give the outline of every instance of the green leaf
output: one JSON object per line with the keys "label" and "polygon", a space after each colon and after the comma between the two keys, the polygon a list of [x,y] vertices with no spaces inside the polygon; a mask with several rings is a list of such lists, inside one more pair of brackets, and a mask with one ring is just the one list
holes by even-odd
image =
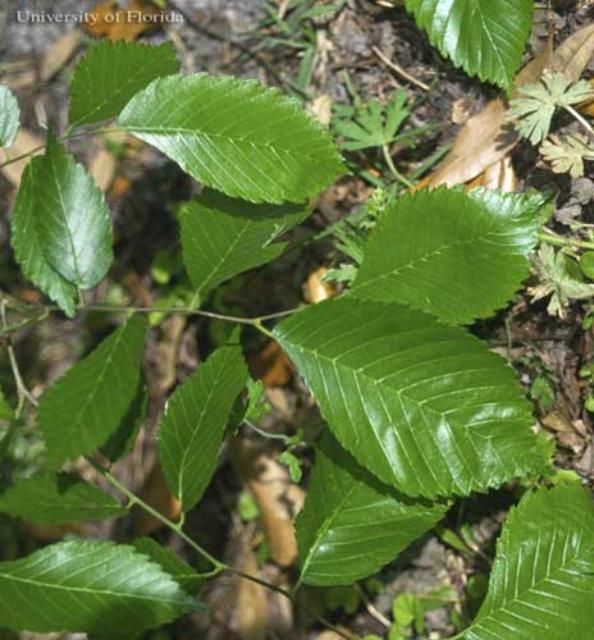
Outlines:
{"label": "green leaf", "polygon": [[0,495],[0,511],[36,524],[56,524],[103,519],[121,516],[128,512],[114,498],[97,488],[82,481],[74,476],[65,474],[42,474],[18,482]]}
{"label": "green leaf", "polygon": [[551,489],[543,488],[525,495],[518,506],[510,512],[497,546],[497,553],[490,577],[488,594],[472,626],[459,637],[464,640],[491,640],[495,638],[512,638],[516,640],[556,640],[590,637],[594,624],[594,609],[591,604],[594,591],[594,508],[590,493],[578,483],[562,483]]}
{"label": "green leaf", "polygon": [[39,632],[71,631],[88,633],[105,640],[137,638],[144,631],[172,621],[183,613],[196,608],[189,596],[185,594],[177,583],[155,563],[136,551],[133,547],[105,542],[64,542],[43,548],[29,556],[15,561],[0,563],[0,619],[3,625],[12,629]]}
{"label": "green leaf", "polygon": [[580,103],[594,97],[594,92],[590,84],[585,79],[573,84],[572,79],[561,73],[545,72],[539,82],[522,85],[518,90],[518,96],[510,101],[510,108],[508,114],[508,119],[514,121],[519,132],[534,145],[541,143],[548,135],[551,127],[551,123],[556,109]]}
{"label": "green leaf", "polygon": [[[415,502],[384,485],[355,462],[353,458],[338,445],[333,437],[326,433],[316,449],[316,460],[303,511],[299,514],[296,525],[302,580],[310,585],[346,585],[374,573],[387,563],[395,559],[401,551],[435,524],[444,515],[447,506]],[[370,553],[360,552],[364,544]]]}
{"label": "green leaf", "polygon": [[535,246],[540,222],[540,211],[544,206],[543,197],[537,194],[524,195],[508,194],[492,190],[480,189],[467,193],[461,188],[450,189],[443,187],[433,190],[424,190],[401,197],[387,207],[369,238],[362,263],[352,288],[353,295],[362,299],[401,303],[430,313],[451,324],[468,323],[478,318],[488,317],[508,302],[529,273],[528,256]]}
{"label": "green leaf", "polygon": [[336,438],[364,466],[384,482],[409,495],[429,497],[462,495],[496,486],[515,477],[542,470],[546,459],[545,450],[530,429],[533,421],[528,403],[509,366],[483,343],[460,328],[444,326],[430,316],[399,305],[357,301],[350,296],[311,306],[280,323],[274,330],[275,336],[305,379]]}
{"label": "green leaf", "polygon": [[149,46],[139,43],[119,41],[115,42],[102,41],[89,49],[79,62],[72,77],[70,92],[70,106],[69,121],[72,128],[115,117],[133,96],[157,78],[178,73],[179,66],[173,45],[169,42],[158,46]]}
{"label": "green leaf", "polygon": [[12,145],[15,139],[20,123],[20,111],[18,103],[12,92],[5,86],[0,84],[0,147],[8,147]]}
{"label": "green leaf", "polygon": [[140,380],[138,389],[136,394],[117,430],[113,432],[106,442],[100,449],[101,453],[112,462],[115,462],[131,451],[137,436],[145,420],[148,406],[148,389],[142,380]]}
{"label": "green leaf", "polygon": [[212,191],[206,191],[198,198],[183,205],[179,213],[184,264],[201,300],[219,284],[242,272],[259,266],[277,258],[282,254],[286,246],[286,242],[275,242],[279,236],[305,219],[311,212],[301,206],[254,204],[230,198]]}
{"label": "green leaf", "polygon": [[533,0],[405,0],[406,9],[413,14],[418,25],[426,31],[432,44],[438,48],[442,54],[449,57],[455,65],[461,67],[470,75],[478,75],[482,80],[491,82],[509,90],[512,85],[515,74],[522,61],[522,57],[532,26]]}
{"label": "green leaf", "polygon": [[56,140],[50,135],[45,155],[33,158],[26,169],[16,199],[12,220],[12,243],[16,258],[25,276],[54,300],[70,315],[74,315],[76,287],[87,288],[95,286],[107,272],[113,257],[111,247],[112,237],[110,216],[101,193],[93,181]]}
{"label": "green leaf", "polygon": [[166,480],[171,490],[181,501],[184,511],[188,511],[199,501],[215,470],[219,451],[234,402],[246,384],[248,373],[239,346],[224,346],[211,355],[175,392],[168,402],[158,433],[158,445],[160,460]]}
{"label": "green leaf", "polygon": [[56,467],[66,460],[90,453],[106,441],[112,433],[118,429],[134,398],[138,388],[146,329],[146,320],[140,316],[134,316],[114,332],[86,357],[75,365],[42,396],[38,409],[38,424],[45,437],[47,452],[47,462],[50,467]]}
{"label": "green leaf", "polygon": [[295,100],[285,97],[277,89],[266,89],[254,81],[197,74],[157,79],[131,100],[118,118],[119,125],[160,150],[180,165],[182,169],[204,184],[232,196],[255,202],[300,202],[324,189],[343,171],[343,165],[328,133],[310,117]]}
{"label": "green leaf", "polygon": [[152,560],[157,563],[188,593],[196,595],[202,585],[205,581],[206,577],[198,573],[188,564],[180,558],[170,549],[165,547],[149,537],[142,537],[133,541],[133,546],[141,553],[148,556]]}

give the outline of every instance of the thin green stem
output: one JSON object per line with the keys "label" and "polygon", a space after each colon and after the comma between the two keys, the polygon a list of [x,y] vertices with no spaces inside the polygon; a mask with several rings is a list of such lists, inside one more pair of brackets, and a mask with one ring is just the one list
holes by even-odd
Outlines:
{"label": "thin green stem", "polygon": [[594,250],[594,242],[586,241],[573,238],[565,238],[560,236],[545,227],[542,232],[538,233],[538,239],[541,241],[554,246],[574,248],[589,250]]}
{"label": "thin green stem", "polygon": [[208,561],[218,572],[229,569],[227,565],[214,557],[186,534],[182,528],[183,522],[176,523],[170,520],[145,502],[138,496],[131,491],[124,485],[108,470],[95,462],[91,461],[91,463],[103,476],[110,484],[127,497],[128,501],[128,509],[135,505],[140,507],[146,512],[173,531],[198,553],[202,557]]}
{"label": "thin green stem", "polygon": [[[94,461],[89,459],[90,464],[115,488],[123,494],[128,500],[128,508],[138,506],[176,534],[202,557],[212,564],[213,570],[206,576],[213,576],[225,571],[235,576],[257,584],[267,589],[278,593],[297,605],[294,595],[285,589],[256,576],[238,570],[214,557],[183,531],[183,519],[176,523],[172,521],[149,505],[125,486],[106,468]],[[358,636],[343,631],[322,617],[312,612],[306,607],[299,603],[302,608],[313,616],[322,624],[347,640],[358,640]]]}
{"label": "thin green stem", "polygon": [[[68,133],[58,138],[61,142],[78,137],[83,137],[105,133],[120,132],[124,129],[115,127],[107,127],[103,128],[90,129],[85,131],[76,131],[72,133]],[[27,152],[10,158],[0,164],[0,169],[1,169],[9,165],[32,156],[37,152],[45,148],[46,144],[44,143],[33,148]]]}
{"label": "thin green stem", "polygon": [[396,180],[400,182],[408,188],[410,189],[414,187],[414,184],[398,171],[392,159],[389,149],[388,145],[384,144],[382,147],[382,152],[386,163],[390,171]]}

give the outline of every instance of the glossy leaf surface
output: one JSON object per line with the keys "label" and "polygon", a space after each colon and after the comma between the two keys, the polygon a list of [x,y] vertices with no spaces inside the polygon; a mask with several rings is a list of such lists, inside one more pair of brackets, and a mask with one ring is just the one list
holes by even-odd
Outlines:
{"label": "glossy leaf surface", "polygon": [[43,548],[27,557],[14,561],[0,563],[0,619],[3,625],[11,629],[41,632],[67,631],[88,633],[101,640],[137,638],[144,631],[172,621],[186,611],[195,608],[191,600],[176,582],[155,563],[129,546],[118,545],[108,542],[64,542]]}
{"label": "glossy leaf surface", "polygon": [[563,483],[551,489],[543,488],[525,495],[518,506],[510,512],[497,545],[497,552],[491,575],[487,596],[472,626],[460,636],[460,640],[491,640],[495,638],[512,638],[516,640],[561,640],[565,638],[588,638],[594,626],[594,610],[592,606],[594,590],[594,506],[590,492],[576,483]]}
{"label": "glossy leaf surface", "polygon": [[316,460],[303,511],[299,514],[296,526],[302,581],[312,585],[326,585],[349,584],[376,572],[385,564],[395,559],[402,550],[433,526],[441,519],[447,509],[446,505],[416,502],[381,483],[364,469],[327,433],[316,449]]}
{"label": "glossy leaf surface", "polygon": [[77,65],[72,78],[70,90],[70,105],[69,120],[72,127],[97,122],[117,116],[130,99],[152,81],[157,78],[177,73],[179,66],[173,45],[168,42],[158,46],[148,46],[140,43],[120,41],[112,42],[106,40],[100,42],[89,49]]}
{"label": "glossy leaf surface", "polygon": [[134,97],[119,116],[119,125],[160,150],[180,165],[182,169],[207,186],[217,189],[232,197],[237,197],[254,202],[301,202],[325,188],[343,171],[342,162],[328,133],[309,116],[297,102],[284,96],[277,90],[264,88],[256,81],[196,74],[158,79]]}
{"label": "glossy leaf surface", "polygon": [[383,213],[365,247],[363,262],[352,287],[353,294],[362,299],[401,303],[428,312],[449,323],[458,324],[489,316],[508,302],[529,274],[530,266],[528,256],[536,244],[544,201],[541,195],[506,194],[490,190],[475,190],[468,193],[461,189],[442,188],[425,190],[404,196],[393,202]]}
{"label": "glossy leaf surface", "polygon": [[429,497],[461,495],[499,485],[508,480],[543,468],[546,456],[540,442],[529,429],[533,422],[528,403],[510,367],[479,340],[459,328],[444,326],[430,316],[398,305],[359,301],[349,297],[313,305],[275,327],[275,335],[306,381],[335,437],[365,467],[383,481],[409,495]]}
{"label": "glossy leaf surface", "polygon": [[310,214],[305,208],[292,205],[276,205],[254,204],[228,197],[208,190],[197,199],[182,205],[179,215],[184,264],[201,300],[219,284],[238,274],[266,263],[280,256],[286,247],[286,243],[276,241],[279,236],[305,219]]}
{"label": "glossy leaf surface", "polygon": [[532,26],[533,0],[405,0],[406,9],[413,14],[418,25],[426,31],[432,44],[470,75],[477,75],[483,80],[491,82],[507,89],[511,88],[515,74],[522,61],[522,57]]}

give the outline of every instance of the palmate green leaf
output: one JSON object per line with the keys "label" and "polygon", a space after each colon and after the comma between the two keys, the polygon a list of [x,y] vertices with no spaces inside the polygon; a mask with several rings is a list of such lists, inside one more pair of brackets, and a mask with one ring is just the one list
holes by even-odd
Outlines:
{"label": "palmate green leaf", "polygon": [[196,199],[183,205],[179,213],[184,264],[201,301],[219,284],[242,272],[259,266],[275,259],[283,253],[287,243],[274,241],[286,231],[303,221],[311,213],[305,207],[292,205],[278,205],[254,204],[227,197],[214,191],[206,191]]}
{"label": "palmate green leaf", "polygon": [[254,202],[300,202],[324,189],[343,171],[343,165],[329,134],[308,115],[296,101],[284,96],[277,89],[266,89],[254,81],[197,74],[158,79],[132,99],[118,118],[119,125],[160,150],[180,165],[182,169],[207,186],[217,189],[232,197],[237,197]]}
{"label": "palmate green leaf", "polygon": [[533,422],[528,404],[509,366],[483,343],[460,328],[444,326],[430,316],[399,305],[359,301],[349,296],[309,307],[279,324],[273,331],[284,350],[297,366],[315,397],[322,413],[339,442],[364,466],[384,482],[411,496],[435,497],[466,494],[496,486],[513,478],[542,470],[546,460],[545,450],[529,428]]}
{"label": "palmate green leaf", "polygon": [[133,541],[133,546],[141,553],[146,555],[161,566],[187,593],[195,595],[206,580],[205,576],[198,573],[188,564],[174,553],[171,549],[167,548],[160,544],[152,538],[146,537],[141,537]]}
{"label": "palmate green leaf", "polygon": [[584,80],[573,83],[571,78],[561,73],[545,72],[538,82],[522,85],[518,90],[518,96],[510,101],[510,108],[507,115],[508,119],[514,122],[518,131],[534,145],[538,145],[548,136],[556,109],[580,103],[594,97],[594,92],[589,82]]}
{"label": "palmate green leaf", "polygon": [[192,600],[161,567],[130,546],[116,545],[110,542],[64,542],[43,548],[27,557],[14,561],[0,563],[0,619],[3,626],[16,630],[40,632],[54,632],[61,631],[86,632],[98,639],[107,640],[137,638],[144,631],[172,621],[187,611],[197,609]]}
{"label": "palmate green leaf", "polygon": [[56,302],[69,315],[74,315],[76,287],[84,289],[95,286],[105,275],[112,260],[112,235],[110,218],[103,196],[91,178],[54,137],[50,134],[45,154],[32,159],[26,169],[17,196],[12,218],[12,245],[17,260],[25,276]]}
{"label": "palmate green leaf", "polygon": [[69,121],[71,128],[115,117],[133,96],[157,78],[178,73],[179,66],[173,45],[169,42],[158,46],[149,46],[139,43],[120,41],[114,42],[102,41],[89,49],[77,65],[71,81]]}
{"label": "palmate green leaf", "polygon": [[491,82],[510,90],[516,71],[522,62],[522,55],[532,27],[533,0],[405,0],[406,9],[413,14],[418,25],[426,31],[432,44],[470,75],[477,75],[483,80]]}
{"label": "palmate green leaf", "polygon": [[168,402],[158,433],[158,447],[161,464],[167,483],[174,494],[181,502],[184,511],[188,511],[198,502],[216,469],[218,454],[235,400],[246,384],[248,373],[239,346],[228,346],[217,349],[175,392]]}
{"label": "palmate green leaf", "polygon": [[63,474],[42,474],[18,482],[0,495],[0,511],[36,524],[57,524],[111,518],[123,515],[128,511],[111,496],[71,475]]}
{"label": "palmate green leaf", "polygon": [[20,111],[18,103],[12,92],[5,86],[0,84],[0,147],[8,147],[12,145],[16,137],[20,122]]}
{"label": "palmate green leaf", "polygon": [[551,489],[543,488],[525,495],[518,506],[510,512],[497,545],[497,552],[491,575],[487,596],[472,626],[457,637],[461,640],[492,640],[503,638],[518,640],[544,640],[585,639],[591,637],[594,626],[594,507],[590,492],[578,483],[562,483]]}
{"label": "palmate green leaf", "polygon": [[468,193],[462,188],[449,189],[444,187],[433,190],[424,190],[401,197],[387,207],[371,235],[365,248],[363,261],[351,290],[354,296],[362,299],[402,303],[430,313],[451,324],[468,323],[478,318],[488,317],[508,302],[530,272],[528,256],[535,246],[545,202],[540,194],[509,194],[479,188]]}
{"label": "palmate green leaf", "polygon": [[373,573],[392,560],[406,547],[438,522],[444,515],[448,505],[425,502],[415,502],[381,483],[358,464],[329,434],[325,434],[316,449],[316,461],[303,510],[298,517],[296,525],[302,581],[312,585],[346,585]]}
{"label": "palmate green leaf", "polygon": [[134,316],[114,332],[93,351],[70,369],[42,396],[38,409],[38,424],[45,438],[47,453],[47,464],[54,469],[66,460],[90,453],[104,443],[120,425],[136,395],[140,377],[144,343],[147,327],[146,320],[140,316]]}

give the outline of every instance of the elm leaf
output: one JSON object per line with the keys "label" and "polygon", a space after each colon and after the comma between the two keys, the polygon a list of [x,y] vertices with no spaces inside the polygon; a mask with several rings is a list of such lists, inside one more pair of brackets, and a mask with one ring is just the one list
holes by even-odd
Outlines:
{"label": "elm leaf", "polygon": [[0,511],[36,524],[58,524],[91,520],[99,520],[124,515],[128,511],[112,497],[94,486],[88,484],[72,475],[62,474],[41,474],[18,482],[0,495]]}
{"label": "elm leaf", "polygon": [[522,57],[532,26],[533,0],[405,0],[405,8],[412,13],[418,26],[426,31],[432,44],[444,55],[449,57],[455,65],[461,67],[470,75],[477,75],[483,80],[491,82],[509,90],[512,86],[515,74],[522,61]]}
{"label": "elm leaf", "polygon": [[227,345],[217,350],[177,389],[169,400],[158,433],[158,449],[163,472],[170,489],[181,502],[184,511],[190,510],[200,499],[216,468],[218,454],[235,401],[247,382],[248,373],[239,347]]}
{"label": "elm leaf", "polygon": [[186,592],[195,595],[206,580],[205,576],[198,573],[188,564],[174,553],[171,549],[164,546],[152,538],[148,537],[142,537],[134,540],[133,545],[139,552],[146,555],[161,566]]}
{"label": "elm leaf", "polygon": [[148,46],[140,43],[120,41],[113,42],[105,40],[91,47],[78,63],[71,80],[69,121],[71,128],[115,117],[135,94],[157,78],[177,73],[179,66],[173,45],[169,42],[156,46]]}
{"label": "elm leaf", "polygon": [[544,488],[527,492],[517,507],[513,508],[504,524],[490,578],[487,595],[471,627],[457,637],[461,640],[487,640],[502,637],[518,640],[558,640],[562,638],[588,638],[594,625],[594,609],[591,604],[594,591],[594,506],[590,492],[575,482],[562,482],[550,489]]}
{"label": "elm leaf", "polygon": [[[316,460],[303,510],[298,517],[296,525],[302,581],[312,585],[348,585],[377,571],[385,564],[395,559],[402,550],[436,524],[445,514],[448,505],[428,502],[416,502],[381,483],[358,464],[329,434],[325,434],[316,448]],[[361,545],[372,545],[373,552],[362,553]]]}
{"label": "elm leaf", "polygon": [[16,199],[12,220],[12,245],[24,275],[60,305],[68,315],[74,315],[76,287],[84,289],[93,287],[104,277],[112,260],[112,236],[110,216],[101,193],[91,178],[54,137],[50,134],[45,154],[32,159],[26,169]]}
{"label": "elm leaf", "polygon": [[24,630],[36,632],[85,632],[101,640],[127,640],[139,637],[143,631],[157,627],[172,621],[187,611],[196,610],[198,606],[161,567],[130,546],[114,544],[110,542],[62,542],[41,549],[26,557],[13,561],[0,563],[0,618],[3,626],[19,631]]}
{"label": "elm leaf", "polygon": [[530,272],[529,256],[537,242],[537,236],[546,202],[540,194],[508,194],[486,189],[478,189],[467,193],[461,188],[450,189],[442,187],[434,190],[424,190],[406,195],[392,202],[382,214],[365,247],[363,261],[352,287],[352,293],[359,299],[401,303],[430,313],[450,324],[468,323],[491,315],[508,302]]}
{"label": "elm leaf", "polygon": [[275,241],[284,232],[303,221],[310,212],[303,206],[255,204],[230,198],[214,191],[206,191],[196,199],[182,205],[179,214],[183,260],[197,295],[202,300],[218,285],[238,274],[262,265],[279,257],[286,247],[286,242]]}
{"label": "elm leaf", "polygon": [[363,466],[385,483],[410,496],[434,499],[439,496],[463,495],[497,486],[516,477],[543,471],[548,458],[546,449],[530,428],[533,423],[529,404],[507,363],[479,340],[458,327],[445,326],[429,315],[399,305],[360,301],[348,296],[311,306],[278,324],[273,332],[285,352],[293,361],[314,395],[322,414],[336,438]]}
{"label": "elm leaf", "polygon": [[182,169],[207,186],[217,189],[232,197],[238,197],[253,202],[302,202],[328,186],[343,172],[343,164],[329,134],[305,112],[299,103],[275,89],[265,88],[255,81],[224,76],[216,78],[202,73],[188,76],[172,76],[156,80],[132,98],[118,118],[118,124],[126,130],[160,150],[180,165]]}
{"label": "elm leaf", "polygon": [[92,452],[106,441],[119,427],[136,395],[139,383],[144,344],[147,328],[146,319],[140,316],[134,316],[101,343],[96,349],[66,372],[41,398],[38,409],[38,424],[45,438],[47,453],[47,464],[54,469],[63,462]]}
{"label": "elm leaf", "polygon": [[0,147],[10,147],[13,143],[16,137],[20,122],[20,109],[17,101],[13,93],[5,86],[0,84]]}

